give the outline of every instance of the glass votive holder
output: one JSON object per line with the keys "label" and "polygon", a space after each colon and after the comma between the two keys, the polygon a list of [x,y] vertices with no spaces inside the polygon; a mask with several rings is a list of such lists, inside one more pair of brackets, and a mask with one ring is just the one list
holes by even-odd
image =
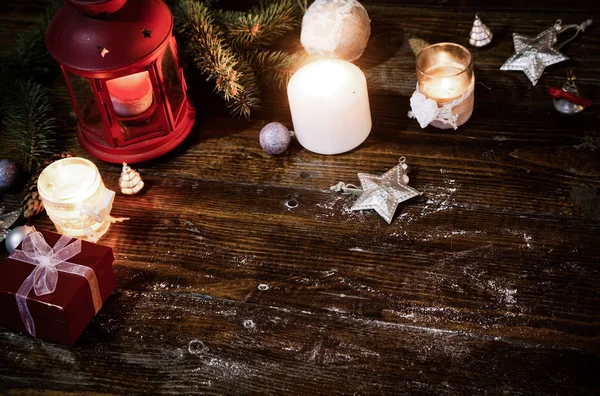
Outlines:
{"label": "glass votive holder", "polygon": [[[456,116],[455,125],[459,126],[465,123],[472,115],[474,103],[474,76],[471,53],[463,46],[452,43],[437,43],[427,47],[418,54],[416,61],[417,78],[419,91],[429,99],[434,100],[440,108],[445,105],[451,107],[451,113]],[[436,120],[429,124],[442,129],[452,128],[453,125]]]}
{"label": "glass votive holder", "polygon": [[38,192],[44,204],[45,210],[60,234],[89,240],[96,241],[108,231],[111,223],[110,213],[115,195],[113,191],[106,188],[95,164],[85,158],[72,157],[56,161],[45,168],[40,175],[38,181]]}

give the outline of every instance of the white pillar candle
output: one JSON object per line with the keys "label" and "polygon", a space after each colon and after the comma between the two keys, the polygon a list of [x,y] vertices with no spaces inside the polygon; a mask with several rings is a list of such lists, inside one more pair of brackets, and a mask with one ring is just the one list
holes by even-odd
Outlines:
{"label": "white pillar candle", "polygon": [[111,223],[111,219],[109,215],[114,197],[114,193],[105,187],[97,168],[92,162],[83,158],[73,157],[59,160],[51,164],[43,170],[38,179],[38,191],[43,202],[47,213],[59,233],[70,236],[91,239],[90,233],[99,238],[107,232]]}
{"label": "white pillar candle", "polygon": [[294,129],[298,142],[307,149],[313,152],[321,154],[337,154],[349,151],[360,145],[369,135],[372,125],[366,80],[364,73],[355,65],[346,61],[329,59],[316,61],[301,68],[292,76],[288,85],[288,96]]}
{"label": "white pillar candle", "polygon": [[151,82],[147,71],[142,72],[106,81],[112,103],[117,115],[123,117],[132,117],[143,113],[151,107],[153,99]]}

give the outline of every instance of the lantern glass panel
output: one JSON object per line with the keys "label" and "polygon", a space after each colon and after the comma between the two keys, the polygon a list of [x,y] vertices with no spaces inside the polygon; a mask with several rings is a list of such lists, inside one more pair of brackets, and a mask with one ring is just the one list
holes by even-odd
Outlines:
{"label": "lantern glass panel", "polygon": [[[154,106],[153,106],[145,112],[140,119],[130,119],[128,120],[122,117],[118,117],[118,122],[123,142],[118,145],[124,146],[146,140],[152,138],[166,135],[170,132],[156,126],[161,125],[160,112],[155,110]],[[149,118],[144,116],[149,115]]]}
{"label": "lantern glass panel", "polygon": [[166,95],[170,105],[172,114],[175,121],[178,120],[180,111],[184,102],[185,96],[179,74],[180,70],[175,61],[170,44],[166,49],[161,61],[161,70],[163,77]]}
{"label": "lantern glass panel", "polygon": [[76,112],[77,113],[81,123],[84,127],[92,132],[98,137],[103,139],[105,134],[103,120],[97,104],[93,90],[91,81],[84,77],[76,75],[68,71],[64,71],[67,77],[72,91],[73,100]]}

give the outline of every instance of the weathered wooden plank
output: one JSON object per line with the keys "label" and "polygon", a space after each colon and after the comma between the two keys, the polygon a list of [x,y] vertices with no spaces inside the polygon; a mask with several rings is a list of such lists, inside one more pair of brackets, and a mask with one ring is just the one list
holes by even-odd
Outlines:
{"label": "weathered wooden plank", "polygon": [[[309,189],[324,191],[339,181],[357,182],[357,172],[382,173],[396,164],[400,155],[408,156],[411,184],[433,200],[448,198],[453,205],[474,208],[488,208],[495,211],[556,215],[561,216],[579,213],[579,207],[572,199],[573,190],[582,183],[597,188],[598,160],[594,152],[597,146],[592,135],[578,139],[538,143],[525,140],[506,141],[501,138],[478,138],[470,139],[466,136],[428,132],[399,132],[375,129],[366,143],[351,153],[340,156],[321,156],[307,152],[295,142],[288,157],[271,157],[260,148],[257,137],[263,123],[229,123],[224,119],[217,118],[198,127],[197,135],[191,138],[188,146],[169,158],[138,167],[146,179],[176,178],[278,186],[302,190]],[[118,178],[117,166],[99,165],[106,178]]]}
{"label": "weathered wooden plank", "polygon": [[59,391],[130,393],[132,389],[142,393],[229,394],[283,393],[306,394],[425,394],[488,393],[563,394],[587,394],[597,391],[597,355],[583,350],[558,348],[514,341],[500,337],[482,337],[463,332],[390,323],[351,315],[321,314],[217,300],[191,294],[120,292],[111,298],[74,348],[52,345],[0,329],[0,342],[5,346],[0,373],[5,390],[14,389],[28,390],[41,388]]}
{"label": "weathered wooden plank", "polygon": [[[344,312],[383,318],[424,326],[434,324],[440,328],[466,330],[488,335],[509,335],[518,339],[535,340],[544,332],[544,343],[574,346],[586,345],[598,336],[597,253],[598,222],[571,217],[529,216],[454,205],[449,194],[441,199],[401,204],[399,217],[389,226],[373,212],[348,212],[354,198],[326,192],[177,179],[146,179],[150,188],[134,198],[118,195],[113,212],[114,216],[130,216],[132,220],[114,225],[101,242],[115,249],[118,285],[122,288],[146,291],[197,292],[221,298],[287,308],[300,308],[312,312]],[[40,227],[53,227],[47,218],[35,222]],[[261,283],[270,291],[259,292]],[[297,202],[294,208],[288,207],[291,200]]]}
{"label": "weathered wooden plank", "polygon": [[[491,212],[487,210],[459,207],[445,201],[405,204],[394,223],[389,226],[373,212],[348,212],[354,198],[316,191],[168,179],[150,180],[151,189],[136,197],[117,196],[113,215],[131,216],[131,220],[114,226],[102,242],[116,249],[118,285],[123,288],[142,290],[193,291],[218,297],[289,308],[298,307],[312,312],[339,311],[408,321],[414,324],[466,328],[486,334],[511,334],[518,338],[535,339],[544,327],[548,333],[543,342],[581,346],[598,335],[597,248],[598,223],[588,220]],[[269,292],[257,292],[260,283],[269,287]],[[292,209],[286,205],[292,199],[298,205]]]}

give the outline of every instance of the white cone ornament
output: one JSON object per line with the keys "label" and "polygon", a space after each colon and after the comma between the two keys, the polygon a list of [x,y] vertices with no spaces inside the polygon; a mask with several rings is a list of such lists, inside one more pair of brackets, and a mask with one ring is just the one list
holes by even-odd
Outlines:
{"label": "white cone ornament", "polygon": [[316,0],[307,10],[303,18],[301,33],[301,42],[307,52],[312,55],[326,56],[349,61],[353,61],[361,56],[365,49],[370,36],[370,19],[364,7],[357,0]]}
{"label": "white cone ornament", "polygon": [[470,33],[470,37],[469,42],[472,46],[477,47],[482,47],[487,45],[492,41],[493,35],[489,28],[484,24],[481,21],[477,14],[476,14],[472,29]]}
{"label": "white cone ornament", "polygon": [[119,181],[119,185],[123,194],[129,195],[133,195],[138,193],[144,187],[144,183],[141,178],[138,172],[131,169],[127,164],[128,163],[123,162],[123,166],[121,175]]}

